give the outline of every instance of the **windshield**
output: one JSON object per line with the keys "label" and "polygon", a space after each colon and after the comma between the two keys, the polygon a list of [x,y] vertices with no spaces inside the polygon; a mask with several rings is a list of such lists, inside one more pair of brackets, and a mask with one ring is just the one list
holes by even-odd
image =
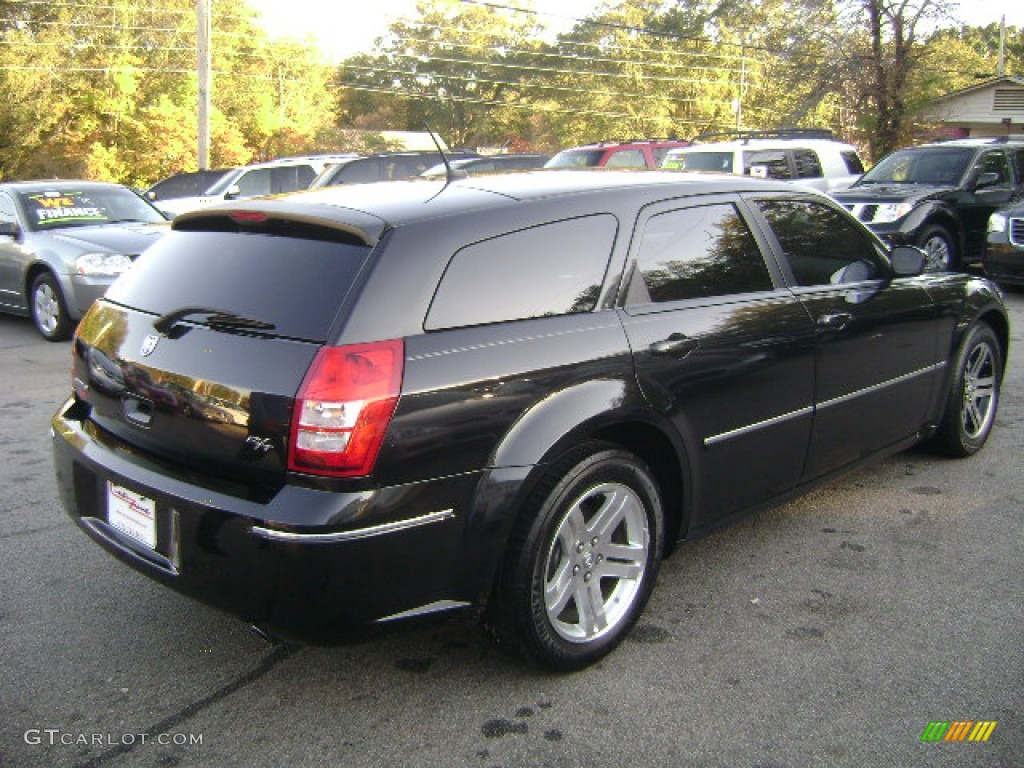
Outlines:
{"label": "windshield", "polygon": [[663,168],[690,171],[733,172],[733,151],[717,152],[673,152],[669,153],[662,166]]}
{"label": "windshield", "polygon": [[599,164],[604,154],[604,149],[591,149],[589,150],[567,150],[559,153],[546,163],[545,167],[552,168],[567,168],[594,167]]}
{"label": "windshield", "polygon": [[913,184],[956,185],[966,172],[974,152],[972,148],[956,147],[943,148],[911,149],[897,151],[885,157],[861,178],[860,184],[877,184],[888,183]]}
{"label": "windshield", "polygon": [[27,192],[19,192],[18,196],[26,214],[26,225],[32,231],[47,231],[64,228],[109,224],[117,222],[157,223],[167,221],[162,214],[129,189],[117,186],[105,187],[78,187],[66,186]]}

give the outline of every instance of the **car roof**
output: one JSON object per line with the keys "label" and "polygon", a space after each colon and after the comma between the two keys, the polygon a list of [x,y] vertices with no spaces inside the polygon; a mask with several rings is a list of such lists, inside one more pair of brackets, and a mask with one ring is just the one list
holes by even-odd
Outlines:
{"label": "car roof", "polygon": [[795,136],[787,138],[755,138],[695,144],[670,150],[670,154],[683,154],[699,152],[747,150],[752,149],[821,148],[836,148],[846,150],[855,150],[855,146],[837,140],[818,138],[804,138]]}
{"label": "car roof", "polygon": [[[343,230],[356,234],[369,244],[375,244],[387,229],[450,216],[511,207],[521,203],[588,195],[599,197],[638,194],[647,202],[690,195],[751,191],[782,191],[794,195],[794,187],[786,182],[718,174],[694,174],[681,172],[588,169],[584,170],[530,170],[509,174],[481,175],[449,181],[423,177],[377,184],[330,186],[275,196],[238,201],[181,214],[174,221],[174,229],[201,229],[203,218],[224,218],[234,211],[256,212]],[[801,189],[799,194],[815,194]]]}
{"label": "car roof", "polygon": [[945,148],[994,148],[1002,146],[1017,148],[1024,148],[1024,141],[1018,140],[1007,140],[1002,137],[978,137],[934,142],[900,148],[896,151],[910,150],[915,151],[926,149]]}

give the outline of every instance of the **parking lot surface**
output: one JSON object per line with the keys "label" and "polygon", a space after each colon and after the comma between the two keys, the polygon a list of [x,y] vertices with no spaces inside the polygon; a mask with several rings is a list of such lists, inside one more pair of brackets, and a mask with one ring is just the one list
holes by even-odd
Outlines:
{"label": "parking lot surface", "polygon": [[[1011,293],[1012,344],[997,426],[982,454],[955,462],[914,449],[679,549],[664,564],[653,599],[623,647],[592,668],[570,675],[545,674],[501,653],[466,619],[399,628],[361,643],[329,648],[267,643],[237,621],[162,588],[104,553],[68,521],[56,497],[49,453],[49,418],[69,392],[69,345],[44,343],[26,320],[0,316],[0,651],[0,766],[252,766],[595,767],[599,766],[748,768],[971,766],[1005,768],[1024,766],[1024,571],[1020,557],[1024,533],[1024,361],[1024,293]],[[995,723],[986,741],[922,741],[934,723]]]}

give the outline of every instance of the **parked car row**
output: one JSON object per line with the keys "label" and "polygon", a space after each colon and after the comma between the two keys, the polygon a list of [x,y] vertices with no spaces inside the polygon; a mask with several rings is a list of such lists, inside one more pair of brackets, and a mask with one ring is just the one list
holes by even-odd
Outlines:
{"label": "parked car row", "polygon": [[[1021,262],[1020,206],[995,213],[1021,197],[1024,186],[1024,141],[960,140],[906,148],[890,154],[865,174],[855,147],[835,140],[827,130],[795,130],[729,133],[726,141],[711,141],[722,135],[704,135],[692,141],[664,139],[605,142],[566,149],[550,158],[536,153],[483,156],[465,150],[448,153],[446,167],[437,151],[389,152],[366,156],[352,154],[291,157],[242,167],[179,174],[156,184],[143,194],[155,209],[136,199],[124,186],[74,181],[50,181],[28,186],[5,185],[0,191],[0,311],[31,316],[43,337],[53,340],[66,339],[89,305],[165,227],[162,218],[209,205],[306,189],[423,176],[459,175],[543,167],[554,169],[607,168],[664,169],[732,174],[791,181],[829,193],[890,246],[915,245],[926,250],[929,271],[956,269],[981,263],[988,275],[1006,284],[1024,283],[1024,266]],[[68,215],[52,215],[59,209],[74,212]]]}
{"label": "parked car row", "polygon": [[[365,155],[354,154],[289,157],[227,170],[181,174],[157,183],[144,193],[158,209],[171,216],[217,203],[343,184],[360,184],[404,179],[422,175],[434,175],[446,172],[438,151],[397,151]],[[463,171],[475,173],[541,167],[548,158],[545,154],[512,154],[485,156],[466,150],[453,150],[445,153],[449,162]],[[198,190],[204,179],[209,179],[208,186]]]}

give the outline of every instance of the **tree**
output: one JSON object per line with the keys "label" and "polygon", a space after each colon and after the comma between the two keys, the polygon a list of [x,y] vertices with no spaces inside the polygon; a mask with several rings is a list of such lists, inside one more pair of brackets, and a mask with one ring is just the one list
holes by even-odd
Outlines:
{"label": "tree", "polygon": [[[866,34],[867,49],[861,56],[864,66],[850,68],[852,76],[848,82],[855,84],[854,97],[865,102],[871,109],[862,112],[871,156],[877,158],[909,141],[911,124],[909,118],[925,101],[921,94],[913,91],[912,86],[925,60],[924,33],[952,11],[952,0],[847,0],[848,12]],[[856,77],[861,71],[866,77]]]}

